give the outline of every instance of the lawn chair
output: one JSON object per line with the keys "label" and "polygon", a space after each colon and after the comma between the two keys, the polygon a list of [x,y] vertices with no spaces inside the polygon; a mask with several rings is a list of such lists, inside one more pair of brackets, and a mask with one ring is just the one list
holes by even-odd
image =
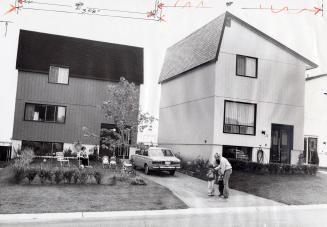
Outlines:
{"label": "lawn chair", "polygon": [[109,165],[110,169],[112,169],[116,170],[117,165],[117,161],[115,156],[112,156],[110,159]]}
{"label": "lawn chair", "polygon": [[134,171],[132,162],[129,160],[125,160],[124,162],[123,160],[122,171],[124,173],[130,175],[135,176],[135,171]]}
{"label": "lawn chair", "polygon": [[103,156],[102,161],[103,168],[105,168],[106,164],[109,168],[110,167],[109,158],[108,156]]}
{"label": "lawn chair", "polygon": [[63,152],[56,152],[56,157],[58,162],[60,162],[60,165],[63,166],[63,163],[67,163],[68,165],[69,166],[70,166],[69,161],[69,159],[65,159],[64,154]]}

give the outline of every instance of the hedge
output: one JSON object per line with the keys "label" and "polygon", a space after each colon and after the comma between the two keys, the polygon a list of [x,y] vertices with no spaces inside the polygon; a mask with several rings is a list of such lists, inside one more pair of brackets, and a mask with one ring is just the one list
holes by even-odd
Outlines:
{"label": "hedge", "polygon": [[318,165],[297,165],[278,163],[269,163],[265,164],[247,161],[234,159],[228,159],[231,164],[233,168],[233,170],[239,170],[247,172],[262,174],[271,174],[302,175],[314,175],[316,174],[318,169]]}

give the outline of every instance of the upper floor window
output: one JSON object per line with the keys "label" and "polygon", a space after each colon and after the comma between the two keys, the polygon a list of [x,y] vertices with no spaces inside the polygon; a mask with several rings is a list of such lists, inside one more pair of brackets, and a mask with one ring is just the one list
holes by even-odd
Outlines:
{"label": "upper floor window", "polygon": [[25,111],[24,120],[30,121],[49,122],[61,123],[65,123],[66,107],[62,106],[48,105],[44,104],[40,104],[26,103],[25,106]]}
{"label": "upper floor window", "polygon": [[236,57],[236,75],[241,76],[251,77],[256,78],[257,76],[257,67],[258,59],[256,58],[244,56],[238,55]]}
{"label": "upper floor window", "polygon": [[49,73],[49,83],[67,84],[68,84],[69,80],[69,68],[58,67],[54,66],[50,66]]}
{"label": "upper floor window", "polygon": [[228,133],[248,135],[255,135],[256,119],[256,104],[239,102],[227,101],[226,99],[225,104],[224,124],[223,131],[224,133]]}

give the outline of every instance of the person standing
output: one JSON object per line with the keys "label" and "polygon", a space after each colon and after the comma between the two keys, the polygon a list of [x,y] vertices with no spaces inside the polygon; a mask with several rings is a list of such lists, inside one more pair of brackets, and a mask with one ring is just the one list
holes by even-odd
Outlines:
{"label": "person standing", "polygon": [[232,173],[232,167],[228,160],[218,153],[216,153],[214,157],[216,162],[217,163],[221,163],[215,167],[215,170],[219,171],[218,170],[220,169],[222,175],[223,173],[223,182],[224,186],[223,193],[224,198],[227,199],[229,196],[229,182],[230,176]]}
{"label": "person standing", "polygon": [[214,167],[211,163],[208,168],[208,171],[206,177],[207,175],[208,185],[208,196],[214,196],[214,189],[215,175],[214,171],[215,171]]}

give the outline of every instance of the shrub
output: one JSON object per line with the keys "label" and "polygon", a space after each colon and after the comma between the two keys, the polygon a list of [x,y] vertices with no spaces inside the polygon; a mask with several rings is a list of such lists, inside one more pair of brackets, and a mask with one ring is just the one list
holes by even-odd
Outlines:
{"label": "shrub", "polygon": [[74,175],[75,170],[71,169],[64,169],[63,175],[63,179],[64,179],[66,183],[71,183],[72,180]]}
{"label": "shrub", "polygon": [[54,172],[54,179],[57,184],[59,184],[63,179],[63,170],[61,168],[57,168]]}
{"label": "shrub", "polygon": [[139,177],[134,177],[136,178],[131,178],[130,184],[133,185],[146,185],[146,183],[143,178]]}
{"label": "shrub", "polygon": [[35,157],[34,153],[32,149],[25,149],[21,151],[21,155],[15,159],[13,164],[13,168],[26,168],[32,162],[34,157]]}
{"label": "shrub", "polygon": [[43,185],[47,180],[50,181],[52,184],[52,178],[53,174],[49,168],[40,168],[38,172],[38,175],[40,179],[40,181]]}
{"label": "shrub", "polygon": [[28,180],[30,184],[34,179],[36,176],[38,172],[36,169],[32,168],[29,168],[25,170],[25,176]]}
{"label": "shrub", "polygon": [[93,153],[89,155],[89,160],[91,161],[95,161],[99,160],[99,157],[97,153],[95,152],[93,152]]}
{"label": "shrub", "polygon": [[318,165],[295,165],[279,163],[271,163],[265,164],[259,163],[240,160],[234,159],[229,159],[230,162],[233,168],[233,169],[248,172],[262,174],[306,174],[315,175],[318,169]]}
{"label": "shrub", "polygon": [[13,169],[14,173],[13,178],[15,183],[19,184],[25,177],[25,168],[23,167],[16,167],[14,168]]}
{"label": "shrub", "polygon": [[108,184],[111,186],[112,186],[116,185],[117,181],[117,178],[115,174],[114,176],[110,178],[110,180]]}
{"label": "shrub", "polygon": [[80,174],[79,179],[81,184],[86,184],[89,177],[89,173],[85,170],[81,170],[83,171],[80,171]]}
{"label": "shrub", "polygon": [[94,177],[96,181],[97,184],[101,184],[103,178],[103,174],[99,171],[95,171],[94,173]]}
{"label": "shrub", "polygon": [[121,182],[125,182],[129,180],[129,175],[126,173],[125,172],[121,172],[119,176],[114,176],[117,178],[115,179]]}
{"label": "shrub", "polygon": [[319,165],[319,157],[317,151],[316,151],[312,153],[311,162],[313,165]]}
{"label": "shrub", "polygon": [[74,171],[73,180],[75,184],[77,184],[80,178],[80,173],[79,169],[75,169]]}
{"label": "shrub", "polygon": [[69,149],[66,149],[63,151],[64,157],[72,157],[72,151],[69,147]]}

